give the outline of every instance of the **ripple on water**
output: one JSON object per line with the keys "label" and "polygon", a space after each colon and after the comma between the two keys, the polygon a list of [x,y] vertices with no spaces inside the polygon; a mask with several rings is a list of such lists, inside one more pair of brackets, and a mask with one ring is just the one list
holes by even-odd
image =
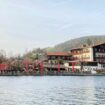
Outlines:
{"label": "ripple on water", "polygon": [[31,77],[0,77],[0,82],[1,80],[0,87],[0,105],[105,105],[105,86],[104,81],[105,77],[104,76],[96,77],[85,77],[78,76],[74,77],[62,77],[64,76],[59,77],[53,76],[55,77],[48,77],[50,76],[42,77],[33,77],[29,76]]}

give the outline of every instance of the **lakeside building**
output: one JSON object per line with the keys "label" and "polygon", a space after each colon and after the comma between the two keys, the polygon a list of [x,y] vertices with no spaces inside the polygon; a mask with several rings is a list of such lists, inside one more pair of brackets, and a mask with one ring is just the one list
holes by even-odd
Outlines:
{"label": "lakeside building", "polygon": [[84,46],[80,48],[75,49],[71,49],[71,51],[70,51],[72,55],[73,59],[73,60],[88,61],[94,61],[99,63],[103,65],[104,67],[105,65],[104,66],[105,62],[105,43],[100,43],[102,44],[99,44],[91,46]]}
{"label": "lakeside building", "polygon": [[40,60],[31,61],[26,59],[26,61],[22,60],[14,62],[11,64],[1,64],[0,67],[0,75],[16,75],[20,74],[25,75],[59,75],[70,75],[74,73],[75,75],[77,72],[77,75],[80,74],[86,73],[87,75],[88,73],[91,74],[104,73],[105,75],[105,43],[101,43],[103,44],[92,45],[94,46],[89,46],[85,45],[79,48],[76,48],[72,49],[68,52],[49,52],[45,54],[45,58]]}
{"label": "lakeside building", "polygon": [[70,53],[68,52],[48,52],[46,55],[47,60],[48,61],[44,62],[44,68],[49,71],[50,71],[50,74],[52,70],[52,74],[54,71],[55,74],[61,72],[65,71],[65,66],[63,65],[67,62],[71,61],[71,57],[72,57]]}
{"label": "lakeside building", "polygon": [[49,63],[54,64],[59,64],[57,63],[64,64],[66,62],[70,61],[72,58],[72,57],[71,53],[67,52],[48,52],[47,55],[47,59]]}
{"label": "lakeside building", "polygon": [[99,69],[105,69],[105,43],[100,43],[102,44],[92,45],[93,46],[83,45],[82,47],[78,48],[71,49],[69,52],[51,52],[47,53],[47,60],[49,64],[48,65],[49,68],[54,67],[52,68],[56,68],[58,67],[57,64],[59,64],[65,69],[68,71],[73,70],[74,72],[74,68],[76,70],[82,71],[80,70],[85,71],[89,71],[89,70],[91,71]]}
{"label": "lakeside building", "polygon": [[99,69],[105,69],[105,43],[103,43],[99,44],[90,46],[84,45],[82,47],[78,48],[71,49],[70,52],[72,56],[72,60],[67,63],[65,63],[65,67],[71,69],[71,68],[73,69],[77,69],[87,71],[91,70],[89,71],[91,71]]}

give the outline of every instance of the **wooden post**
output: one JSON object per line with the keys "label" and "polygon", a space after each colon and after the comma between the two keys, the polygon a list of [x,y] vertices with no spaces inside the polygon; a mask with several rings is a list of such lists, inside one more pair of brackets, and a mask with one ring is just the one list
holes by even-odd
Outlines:
{"label": "wooden post", "polygon": [[0,72],[1,70],[1,63],[0,65]]}
{"label": "wooden post", "polygon": [[75,67],[74,69],[75,64],[76,63],[72,62],[72,73],[76,72],[75,71]]}
{"label": "wooden post", "polygon": [[40,75],[43,75],[43,68],[44,70],[43,66],[43,62],[41,62],[40,65]]}
{"label": "wooden post", "polygon": [[28,74],[28,63],[26,63],[26,74]]}
{"label": "wooden post", "polygon": [[58,76],[60,73],[60,64],[58,62]]}

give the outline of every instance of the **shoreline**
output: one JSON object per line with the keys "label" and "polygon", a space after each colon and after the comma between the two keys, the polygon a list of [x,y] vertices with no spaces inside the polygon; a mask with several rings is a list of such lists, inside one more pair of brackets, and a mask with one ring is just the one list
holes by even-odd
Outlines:
{"label": "shoreline", "polygon": [[105,76],[105,74],[77,74],[73,73],[75,74],[57,74],[59,75],[55,74],[48,74],[46,75],[42,74],[44,75],[38,74],[13,74],[15,75],[9,74],[0,74],[0,76],[12,76],[10,77],[15,76],[41,76],[39,77],[46,76]]}

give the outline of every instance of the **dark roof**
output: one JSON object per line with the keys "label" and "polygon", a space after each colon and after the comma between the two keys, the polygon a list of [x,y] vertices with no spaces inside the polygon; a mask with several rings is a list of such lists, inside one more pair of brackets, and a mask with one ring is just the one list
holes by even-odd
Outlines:
{"label": "dark roof", "polygon": [[93,47],[105,44],[105,42],[101,43],[100,43],[90,46]]}
{"label": "dark roof", "polygon": [[81,50],[83,48],[81,47],[77,48],[73,48],[70,50]]}
{"label": "dark roof", "polygon": [[80,48],[80,50],[84,48],[90,48],[101,45],[105,44],[105,42],[101,43],[100,43],[89,46],[83,47],[84,46],[76,48],[72,48],[71,50],[79,50]]}

